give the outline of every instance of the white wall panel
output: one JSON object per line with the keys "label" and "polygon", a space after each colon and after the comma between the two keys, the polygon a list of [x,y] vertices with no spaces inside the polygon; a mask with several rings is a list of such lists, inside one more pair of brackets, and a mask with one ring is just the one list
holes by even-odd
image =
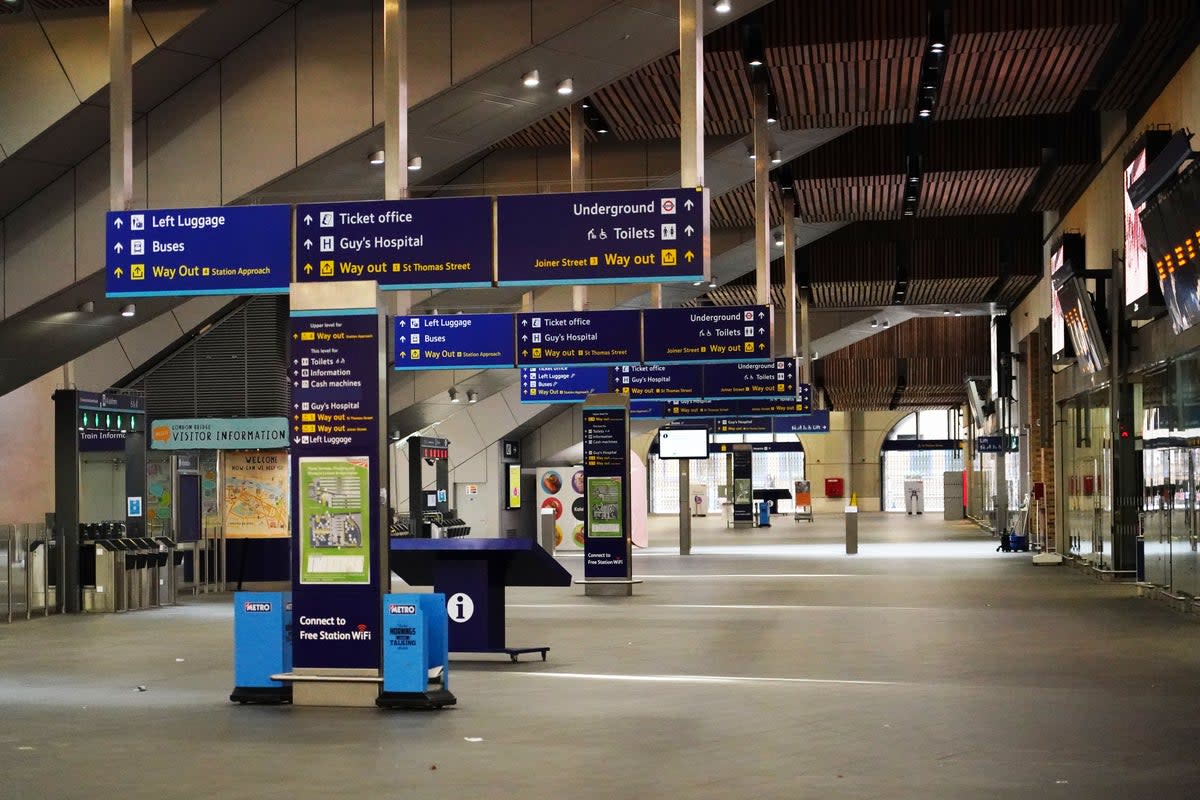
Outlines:
{"label": "white wall panel", "polygon": [[437,427],[435,435],[450,440],[450,465],[455,468],[463,461],[469,458],[484,448],[486,444],[470,417],[465,411],[453,415],[444,421]]}
{"label": "white wall panel", "polygon": [[[366,44],[372,40],[371,0],[342,0],[336,4],[307,0],[296,9],[296,45],[297,141],[299,162],[304,163],[370,128],[373,116],[372,51]],[[331,98],[336,98],[335,110],[331,109]]]}
{"label": "white wall panel", "polygon": [[231,298],[216,296],[203,296],[193,298],[172,310],[182,330],[186,332],[192,330],[231,302]]}
{"label": "white wall panel", "polygon": [[148,117],[149,173],[149,206],[157,208],[209,206],[221,205],[221,95],[220,66],[210,69],[151,112]]}
{"label": "white wall panel", "polygon": [[488,480],[489,474],[487,463],[487,454],[492,448],[486,447],[457,465],[453,472],[452,481],[465,483],[472,482],[484,482]]}
{"label": "white wall panel", "polygon": [[[79,100],[84,101],[109,84],[108,37],[108,19],[107,8],[93,8],[71,9],[41,16],[42,26]],[[153,45],[148,32],[136,13],[130,24],[134,64],[149,52]]]}
{"label": "white wall panel", "polygon": [[13,153],[76,107],[79,101],[33,14],[26,13],[6,20],[4,24],[4,45],[0,50],[0,143],[9,154]]}
{"label": "white wall panel", "polygon": [[[222,202],[231,202],[296,166],[295,11],[283,15],[232,53],[221,64],[221,122]],[[336,104],[332,104],[328,113],[336,113]]]}
{"label": "white wall panel", "polygon": [[510,411],[502,396],[497,394],[483,399],[476,403],[467,406],[467,411],[484,441],[490,443],[501,439],[509,434],[518,424]]}
{"label": "white wall panel", "polygon": [[[530,45],[532,20],[529,0],[455,0],[452,4],[452,31],[453,81],[457,84],[504,58],[512,55]],[[514,75],[514,82],[519,81],[519,75]]]}
{"label": "white wall panel", "polygon": [[5,312],[10,316],[74,282],[75,247],[74,174],[68,173],[51,184],[10,215],[6,221],[6,257]]}
{"label": "white wall panel", "polygon": [[182,335],[183,331],[172,313],[167,312],[151,319],[119,337],[120,342],[133,365],[140,365],[155,356],[166,346],[174,342]]}
{"label": "white wall panel", "polygon": [[88,352],[74,361],[75,380],[79,389],[86,391],[105,391],[116,381],[133,370],[135,366],[129,359],[118,340],[113,339]]}
{"label": "white wall panel", "polygon": [[534,43],[539,43],[564,30],[579,23],[601,10],[618,4],[612,0],[573,0],[567,3],[560,0],[532,0],[532,34]]}

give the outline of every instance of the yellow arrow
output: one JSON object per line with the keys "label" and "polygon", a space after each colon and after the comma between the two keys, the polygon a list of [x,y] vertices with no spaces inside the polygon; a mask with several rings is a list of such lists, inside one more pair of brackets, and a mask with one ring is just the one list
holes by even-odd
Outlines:
{"label": "yellow arrow", "polygon": [[121,278],[124,273],[122,267],[118,267],[114,270],[114,274],[117,279]]}
{"label": "yellow arrow", "polygon": [[765,348],[765,344],[761,343],[759,343],[758,349],[760,350],[764,350]]}
{"label": "yellow arrow", "polygon": [[690,262],[694,259],[694,254],[691,250],[685,252],[684,256],[687,261]]}
{"label": "yellow arrow", "polygon": [[312,265],[309,263],[304,266],[304,270],[306,274],[308,274],[312,272]]}

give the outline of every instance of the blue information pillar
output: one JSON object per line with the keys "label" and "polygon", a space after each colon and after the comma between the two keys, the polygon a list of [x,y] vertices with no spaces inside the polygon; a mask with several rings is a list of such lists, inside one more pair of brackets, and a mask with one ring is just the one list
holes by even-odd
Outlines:
{"label": "blue information pillar", "polygon": [[583,404],[583,443],[585,490],[585,534],[584,575],[585,593],[589,595],[632,595],[632,585],[629,441],[629,398],[625,394],[593,394]]}
{"label": "blue information pillar", "polygon": [[373,705],[379,685],[362,679],[378,677],[381,661],[381,598],[387,586],[387,534],[385,484],[386,332],[375,283],[365,281],[323,285],[292,284],[290,337],[293,442],[291,452],[292,560],[295,704]]}

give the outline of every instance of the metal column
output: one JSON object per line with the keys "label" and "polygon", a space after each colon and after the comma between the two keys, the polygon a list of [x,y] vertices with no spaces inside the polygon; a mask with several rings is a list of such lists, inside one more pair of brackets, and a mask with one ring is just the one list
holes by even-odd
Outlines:
{"label": "metal column", "polygon": [[130,25],[132,14],[132,0],[109,0],[109,52],[110,80],[109,91],[110,113],[110,211],[125,211],[131,209],[133,189],[132,104],[132,39]]}
{"label": "metal column", "polygon": [[784,252],[784,265],[783,286],[785,307],[784,311],[785,323],[784,354],[791,356],[797,355],[797,304],[795,226],[795,219],[793,209],[785,209],[783,224]]}
{"label": "metal column", "polygon": [[[569,136],[570,158],[569,191],[574,192],[586,191],[586,130],[581,102],[576,102],[571,105],[569,113]],[[572,310],[577,311],[586,310],[589,306],[587,285],[577,283],[572,286]]]}
{"label": "metal column", "polygon": [[[702,186],[704,182],[703,85],[703,0],[679,0],[680,104],[680,186],[686,188]],[[680,459],[678,468],[679,494],[679,551],[682,555],[691,554],[690,461]],[[662,308],[661,285],[656,285],[652,294],[652,305]]]}
{"label": "metal column", "polygon": [[407,0],[384,0],[383,42],[384,50],[384,109],[385,199],[401,199],[409,196],[408,167],[409,162],[407,55],[406,35],[407,31]]}
{"label": "metal column", "polygon": [[753,123],[754,176],[754,203],[755,225],[754,245],[756,286],[756,304],[770,305],[770,241],[769,170],[770,158],[767,116],[768,112],[768,87],[765,80],[754,80],[753,85],[754,114]]}

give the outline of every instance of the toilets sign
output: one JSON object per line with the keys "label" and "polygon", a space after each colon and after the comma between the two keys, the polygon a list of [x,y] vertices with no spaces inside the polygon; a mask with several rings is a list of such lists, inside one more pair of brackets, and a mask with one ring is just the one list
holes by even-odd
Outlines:
{"label": "toilets sign", "polygon": [[284,205],[109,212],[106,218],[106,296],[113,298],[163,296],[287,294],[291,273],[291,207]]}

